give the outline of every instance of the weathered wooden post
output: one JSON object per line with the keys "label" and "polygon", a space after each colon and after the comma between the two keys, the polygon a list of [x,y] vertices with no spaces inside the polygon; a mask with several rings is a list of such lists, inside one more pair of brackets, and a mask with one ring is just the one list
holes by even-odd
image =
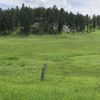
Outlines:
{"label": "weathered wooden post", "polygon": [[43,67],[41,74],[41,81],[43,81],[45,77],[44,77],[46,72],[47,64],[44,64]]}

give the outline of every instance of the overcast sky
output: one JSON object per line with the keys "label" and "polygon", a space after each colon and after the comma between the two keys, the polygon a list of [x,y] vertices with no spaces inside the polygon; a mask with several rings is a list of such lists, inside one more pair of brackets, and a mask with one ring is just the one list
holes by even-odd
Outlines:
{"label": "overcast sky", "polygon": [[21,6],[22,4],[23,3],[28,6],[35,7],[41,6],[46,7],[53,7],[51,6],[55,5],[59,8],[63,8],[62,7],[66,10],[69,11],[73,11],[74,13],[79,12],[83,14],[87,14],[88,13],[90,15],[96,14],[100,14],[100,0],[0,0],[0,7],[5,8],[3,9],[10,7],[15,7],[16,5]]}

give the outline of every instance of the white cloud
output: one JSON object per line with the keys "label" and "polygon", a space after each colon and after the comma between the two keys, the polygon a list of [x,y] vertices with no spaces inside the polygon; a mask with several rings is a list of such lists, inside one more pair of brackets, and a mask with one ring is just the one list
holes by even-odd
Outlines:
{"label": "white cloud", "polygon": [[17,6],[15,5],[21,6],[22,4],[23,3],[28,6],[35,7],[41,6],[46,7],[53,7],[51,6],[55,5],[59,8],[63,7],[64,8],[66,9],[67,7],[67,0],[53,0],[55,1],[51,0],[0,0],[0,4],[2,7],[5,6],[5,8],[12,7]]}
{"label": "white cloud", "polygon": [[0,0],[0,5],[3,5],[11,7],[13,6],[20,5],[24,2],[21,2],[24,0]]}
{"label": "white cloud", "polygon": [[63,7],[65,10],[72,11],[75,13],[79,12],[83,14],[87,14],[88,13],[89,15],[93,15],[94,13],[96,14],[100,14],[100,0],[0,0],[0,7],[4,8],[13,7],[17,6],[17,5],[21,7],[22,3],[23,3],[28,6],[35,7],[41,6],[46,7],[53,7],[51,6],[56,5],[59,9]]}
{"label": "white cloud", "polygon": [[74,13],[79,12],[83,14],[87,14],[88,13],[90,15],[96,14],[100,14],[100,0],[68,0],[68,6],[69,4],[68,10],[71,11],[76,12]]}

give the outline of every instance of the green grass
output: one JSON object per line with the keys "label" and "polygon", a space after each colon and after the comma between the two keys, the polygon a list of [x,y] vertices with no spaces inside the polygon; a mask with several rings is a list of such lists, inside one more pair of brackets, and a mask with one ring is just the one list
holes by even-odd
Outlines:
{"label": "green grass", "polygon": [[[0,100],[100,100],[100,31],[96,31],[96,32],[89,34],[91,33],[79,34],[65,34],[54,36],[56,35],[48,36],[50,35],[44,36],[30,36],[26,37],[16,36],[12,36],[0,37]],[[42,68],[45,63],[48,65],[46,74],[45,81],[40,81],[40,76]]]}

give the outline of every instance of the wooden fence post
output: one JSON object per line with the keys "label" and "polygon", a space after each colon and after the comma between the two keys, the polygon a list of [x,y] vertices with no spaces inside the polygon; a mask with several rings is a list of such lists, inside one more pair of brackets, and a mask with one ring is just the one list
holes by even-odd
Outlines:
{"label": "wooden fence post", "polygon": [[47,64],[44,64],[43,67],[41,74],[41,81],[43,81],[45,77],[46,70],[47,66]]}

